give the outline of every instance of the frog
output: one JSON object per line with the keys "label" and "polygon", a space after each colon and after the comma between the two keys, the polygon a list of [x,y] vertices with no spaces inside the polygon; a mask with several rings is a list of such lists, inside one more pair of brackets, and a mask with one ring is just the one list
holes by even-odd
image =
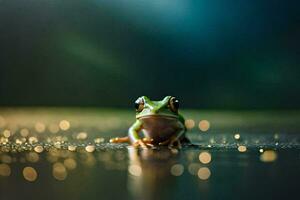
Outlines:
{"label": "frog", "polygon": [[150,100],[147,96],[141,96],[134,101],[134,105],[136,112],[136,120],[131,126],[128,131],[128,137],[118,137],[110,139],[110,143],[130,143],[132,146],[145,148],[159,146],[167,146],[170,148],[176,147],[181,148],[183,144],[190,143],[189,139],[187,138],[186,133],[187,129],[185,125],[185,120],[183,116],[179,112],[179,101],[176,97],[172,96],[165,96],[162,100],[158,101],[154,101]]}

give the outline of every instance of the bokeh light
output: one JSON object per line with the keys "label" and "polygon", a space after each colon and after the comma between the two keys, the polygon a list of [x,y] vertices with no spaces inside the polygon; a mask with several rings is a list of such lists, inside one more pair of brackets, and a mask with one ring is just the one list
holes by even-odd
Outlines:
{"label": "bokeh light", "polygon": [[195,121],[192,119],[186,119],[185,121],[185,125],[187,129],[191,129],[194,128],[195,124]]}
{"label": "bokeh light", "polygon": [[234,135],[234,137],[236,140],[240,139],[240,133],[239,135],[238,133]]}
{"label": "bokeh light", "polygon": [[271,150],[267,150],[263,152],[260,156],[260,160],[263,162],[274,162],[277,158],[277,153],[275,151]]}
{"label": "bokeh light", "polygon": [[71,125],[69,121],[65,120],[63,120],[59,122],[59,126],[61,130],[65,131],[69,129]]}
{"label": "bokeh light", "polygon": [[0,163],[0,176],[10,176],[11,172],[11,169],[9,165],[7,164],[2,163],[1,165]]}
{"label": "bokeh light", "polygon": [[200,121],[198,126],[201,131],[205,132],[209,130],[210,128],[210,122],[207,120],[202,120]]}
{"label": "bokeh light", "polygon": [[172,166],[170,170],[170,173],[174,176],[181,176],[183,174],[184,170],[184,166],[181,164],[176,164]]}
{"label": "bokeh light", "polygon": [[25,167],[23,170],[23,176],[27,181],[32,182],[36,180],[38,176],[38,174],[36,170],[32,167]]}
{"label": "bokeh light", "polygon": [[39,133],[41,133],[45,131],[46,127],[44,123],[38,122],[35,124],[35,130]]}
{"label": "bokeh light", "polygon": [[128,171],[129,173],[134,176],[141,176],[142,172],[142,168],[138,165],[134,164],[130,165],[129,164]]}
{"label": "bokeh light", "polygon": [[208,152],[201,152],[199,155],[199,159],[201,163],[206,164],[210,163],[211,161],[211,154]]}
{"label": "bokeh light", "polygon": [[66,168],[62,163],[58,162],[56,163],[54,163],[52,169],[52,174],[54,178],[60,181],[62,181],[66,179],[67,177],[67,172]]}
{"label": "bokeh light", "polygon": [[210,178],[211,174],[211,172],[209,168],[205,167],[201,167],[198,171],[198,174],[197,172],[199,179],[204,180],[206,180]]}
{"label": "bokeh light", "polygon": [[241,146],[238,146],[238,151],[243,153],[247,151],[247,147],[243,145],[239,145]]}

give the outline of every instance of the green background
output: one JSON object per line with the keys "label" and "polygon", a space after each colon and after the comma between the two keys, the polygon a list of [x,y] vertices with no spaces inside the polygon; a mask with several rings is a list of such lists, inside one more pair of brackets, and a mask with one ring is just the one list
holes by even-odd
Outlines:
{"label": "green background", "polygon": [[121,0],[104,1],[100,0],[51,0],[46,1],[26,0],[0,0],[0,106],[89,106],[112,107],[130,107],[135,99],[142,94],[154,99],[160,99],[166,95],[174,95],[178,97],[185,108],[235,109],[252,109],[256,108],[279,109],[292,109],[300,107],[299,82],[299,41],[300,30],[299,1],[223,0],[204,1],[156,0],[147,1],[133,0],[129,1]]}

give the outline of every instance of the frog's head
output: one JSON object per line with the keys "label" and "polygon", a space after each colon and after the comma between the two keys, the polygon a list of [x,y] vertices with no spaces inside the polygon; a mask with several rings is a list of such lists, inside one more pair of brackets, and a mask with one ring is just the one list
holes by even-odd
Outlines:
{"label": "frog's head", "polygon": [[151,117],[165,117],[178,118],[178,114],[179,102],[175,97],[170,96],[166,96],[163,100],[159,101],[151,101],[148,97],[144,96],[138,98],[135,102],[136,114],[136,118]]}

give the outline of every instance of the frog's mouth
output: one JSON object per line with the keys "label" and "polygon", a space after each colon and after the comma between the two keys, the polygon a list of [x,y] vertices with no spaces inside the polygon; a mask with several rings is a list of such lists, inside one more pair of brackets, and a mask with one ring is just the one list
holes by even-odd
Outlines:
{"label": "frog's mouth", "polygon": [[178,119],[178,116],[172,115],[167,115],[153,114],[147,114],[149,115],[138,116],[137,119],[145,119],[152,118],[156,118],[160,119],[158,118],[169,119]]}

